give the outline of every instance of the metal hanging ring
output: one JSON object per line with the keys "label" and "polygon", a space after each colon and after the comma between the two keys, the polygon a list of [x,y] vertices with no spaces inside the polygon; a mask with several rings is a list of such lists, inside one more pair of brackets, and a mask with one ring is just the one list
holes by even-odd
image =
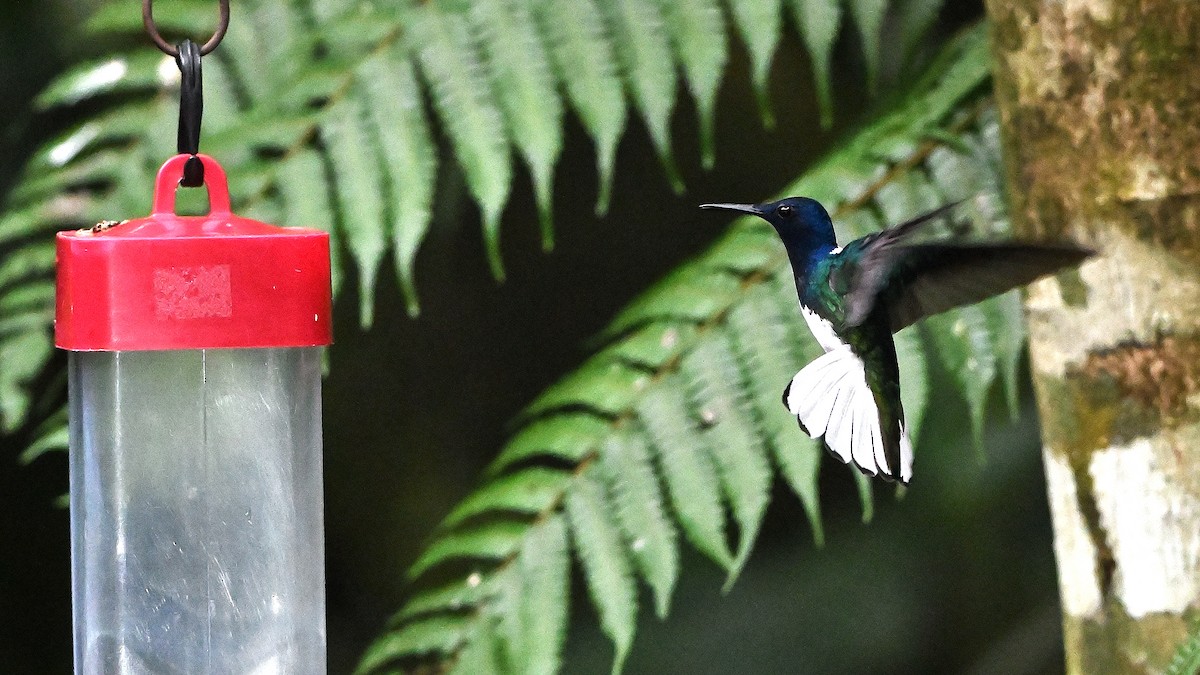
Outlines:
{"label": "metal hanging ring", "polygon": [[[178,57],[178,49],[169,43],[161,36],[153,19],[152,0],[142,0],[143,18],[144,25],[151,38],[159,49],[173,58]],[[213,35],[200,47],[200,55],[205,56],[214,50],[221,42],[228,28],[230,16],[229,0],[219,0],[219,10],[220,14],[218,27]]]}

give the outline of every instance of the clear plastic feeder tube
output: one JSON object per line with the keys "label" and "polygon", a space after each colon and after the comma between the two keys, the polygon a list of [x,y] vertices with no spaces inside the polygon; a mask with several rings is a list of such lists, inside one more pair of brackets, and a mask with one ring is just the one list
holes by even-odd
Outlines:
{"label": "clear plastic feeder tube", "polygon": [[[278,227],[232,214],[225,172],[211,156],[181,154],[166,161],[158,173],[150,216],[57,234],[55,345],[69,352],[70,484],[75,673],[86,675],[320,675],[326,668],[320,382],[322,346],[332,343],[328,233],[315,229]],[[211,211],[202,217],[175,214],[175,194],[188,162],[200,160]]]}
{"label": "clear plastic feeder tube", "polygon": [[320,347],[71,352],[70,356],[71,502],[76,670],[83,673],[307,674],[325,672],[325,629],[320,407]]}

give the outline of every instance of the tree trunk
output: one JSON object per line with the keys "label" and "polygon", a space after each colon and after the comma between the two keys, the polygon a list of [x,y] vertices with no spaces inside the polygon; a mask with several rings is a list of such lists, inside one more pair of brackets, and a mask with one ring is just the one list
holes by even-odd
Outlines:
{"label": "tree trunk", "polygon": [[1001,115],[1012,213],[1016,230],[1024,237],[1073,239],[1095,247],[1101,255],[1075,272],[1032,285],[1027,298],[1033,376],[1043,423],[1044,457],[1056,542],[1068,673],[1141,673],[1162,671],[1200,607],[1200,4],[1194,0],[986,0],[992,24],[996,95]]}

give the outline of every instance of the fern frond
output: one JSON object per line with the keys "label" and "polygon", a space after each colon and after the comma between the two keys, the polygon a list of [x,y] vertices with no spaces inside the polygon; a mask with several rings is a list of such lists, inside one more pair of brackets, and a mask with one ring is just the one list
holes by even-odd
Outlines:
{"label": "fern frond", "polygon": [[474,517],[497,512],[536,515],[552,507],[563,492],[571,476],[565,472],[543,467],[532,467],[517,473],[503,475],[484,486],[458,505],[445,519],[442,526],[446,528],[453,528]]}
{"label": "fern frond", "polygon": [[899,15],[898,22],[898,32],[900,36],[902,57],[906,60],[910,57],[929,28],[936,20],[945,0],[900,0],[895,7]]}
{"label": "fern frond", "polygon": [[[539,416],[565,408],[580,407],[602,416],[616,416],[626,409],[639,390],[645,387],[649,379],[644,367],[620,358],[608,360],[593,360],[543,392],[524,412],[527,417]],[[640,357],[644,350],[637,350],[633,358]]]}
{"label": "fern frond", "polygon": [[1025,326],[1023,309],[1018,291],[1012,291],[990,301],[982,306],[997,355],[997,365],[1003,385],[1010,418],[1016,419],[1019,413],[1020,372],[1019,368],[1025,349],[1027,336]]}
{"label": "fern frond", "polygon": [[885,15],[889,4],[886,0],[850,0],[849,5],[850,13],[854,20],[859,33],[866,63],[868,89],[873,92],[877,90],[881,57],[881,32]]}
{"label": "fern frond", "polygon": [[664,8],[664,14],[676,57],[682,66],[689,89],[697,107],[699,117],[702,165],[710,169],[715,163],[715,112],[717,91],[724,71],[727,58],[726,31],[721,9],[716,0],[660,0]]}
{"label": "fern frond", "polygon": [[33,435],[35,439],[21,454],[18,459],[23,464],[31,463],[44,453],[52,451],[62,451],[68,449],[69,435],[65,417],[65,410],[53,415],[40,425]]}
{"label": "fern frond", "polygon": [[[619,142],[626,129],[627,106],[637,110],[675,188],[682,187],[672,148],[671,124],[680,76],[697,105],[705,166],[713,162],[713,119],[729,48],[720,0],[572,0],[509,0],[364,3],[347,0],[246,0],[219,49],[204,61],[206,100],[203,147],[228,167],[235,209],[242,214],[327,229],[355,266],[362,325],[371,324],[380,267],[389,248],[409,314],[419,312],[414,261],[430,229],[439,164],[451,154],[480,210],[487,258],[495,277],[503,277],[499,222],[512,190],[514,148],[531,174],[545,248],[552,246],[553,177],[563,141],[563,109],[570,104],[595,142],[599,182],[597,212],[607,209]],[[91,55],[50,84],[34,102],[38,111],[78,108],[85,118],[31,157],[0,213],[0,254],[7,258],[50,238],[53,231],[145,214],[154,172],[168,154],[176,130],[179,75],[173,61],[146,44],[136,1],[118,0],[102,5],[86,25],[87,35],[109,52]],[[764,103],[771,59],[781,36],[780,2],[791,3],[810,52],[826,122],[830,117],[830,51],[840,26],[843,0],[728,0],[738,34],[751,50],[755,84]],[[25,381],[46,362],[45,337],[51,323],[48,303],[39,312],[4,316],[0,348],[23,364],[0,370],[0,427],[12,429],[26,421]],[[182,33],[211,22],[212,5],[202,0],[159,0],[154,12],[161,29]],[[878,34],[880,11],[898,0],[855,0],[850,13],[866,36]],[[934,5],[921,3],[902,32],[906,40],[929,25]],[[53,272],[45,257],[28,256],[47,277]],[[339,291],[348,272],[338,259],[334,287]]]}
{"label": "fern frond", "polygon": [[613,673],[619,673],[631,646],[636,623],[637,609],[636,581],[619,531],[609,512],[603,485],[597,478],[595,466],[589,466],[579,474],[573,487],[566,495],[565,510],[571,525],[576,551],[591,598],[598,611],[602,629],[612,640],[616,650],[613,666]]}
{"label": "fern frond", "polygon": [[658,479],[651,463],[651,452],[644,435],[630,431],[613,435],[606,439],[600,453],[600,466],[611,492],[611,501],[615,506],[615,516],[623,534],[633,562],[652,589],[658,616],[664,619],[669,608],[671,594],[678,576],[679,560],[676,530],[667,512]]}
{"label": "fern frond", "polygon": [[561,120],[562,108],[550,70],[548,58],[528,7],[517,0],[479,0],[471,2],[467,16],[481,46],[497,99],[504,114],[510,134],[530,170],[541,222],[543,250],[553,249],[552,211],[553,169],[561,152],[562,140]]}
{"label": "fern frond", "polygon": [[[517,583],[513,583],[515,610],[500,614],[501,633],[506,639],[502,648],[508,655],[509,672],[529,673],[535,675],[557,673],[565,633],[569,603],[569,578],[568,529],[563,515],[549,517],[530,530],[514,563],[514,571]],[[465,674],[472,671],[461,669]]]}
{"label": "fern frond", "polygon": [[466,675],[498,675],[507,672],[502,666],[500,661],[498,641],[495,630],[490,629],[488,622],[480,622],[472,632],[466,636],[466,644],[450,672]]}
{"label": "fern frond", "polygon": [[670,50],[670,40],[662,10],[657,3],[638,0],[605,0],[599,4],[614,42],[614,52],[630,96],[636,105],[673,188],[677,193],[682,191],[683,183],[674,159],[670,140],[669,121],[675,105],[677,76]]}
{"label": "fern frond", "polygon": [[979,304],[962,307],[955,311],[929,318],[923,327],[940,359],[957,381],[968,403],[974,448],[982,457],[983,449],[983,429],[985,417],[987,398],[992,389],[996,373],[996,354],[993,336],[988,328],[988,318],[983,307],[996,301],[992,299]]}
{"label": "fern frond", "polygon": [[699,411],[699,423],[703,431],[726,498],[739,528],[739,540],[735,555],[730,563],[726,589],[732,586],[747,560],[757,536],[759,526],[767,507],[772,476],[765,448],[758,438],[758,431],[747,405],[745,389],[727,332],[716,330],[710,339],[699,343],[681,362],[681,371],[689,386],[692,407]]}
{"label": "fern frond", "polygon": [[725,516],[721,499],[721,488],[716,467],[704,439],[695,428],[682,389],[684,383],[673,375],[635,404],[639,424],[651,440],[668,496],[685,535],[698,550],[727,570],[733,565],[726,541]]}
{"label": "fern frond", "polygon": [[[4,319],[0,321],[0,417],[3,421],[2,432],[15,431],[17,422],[25,418],[31,404],[27,387],[53,352],[53,345],[48,330],[25,330],[31,323],[39,327],[47,319],[45,310],[31,309],[3,308]],[[14,296],[10,293],[0,297],[0,302]]]}
{"label": "fern frond", "polygon": [[367,328],[372,322],[375,279],[385,253],[388,236],[384,202],[382,177],[378,170],[379,166],[378,148],[370,142],[366,127],[368,112],[356,96],[341,100],[329,109],[319,129],[330,150],[328,159],[338,198],[338,212],[342,218],[341,231],[346,232],[346,245],[358,264],[360,306],[360,321]]}
{"label": "fern frond", "polygon": [[435,193],[436,153],[413,65],[395,54],[385,52],[366,59],[359,68],[360,81],[374,130],[380,141],[381,165],[387,180],[390,207],[391,239],[397,274],[411,316],[419,313],[415,275],[415,257],[429,227]]}
{"label": "fern frond", "polygon": [[494,99],[464,17],[444,11],[435,3],[423,3],[409,9],[404,16],[406,35],[432,95],[441,120],[454,146],[469,188],[482,209],[486,248],[493,274],[499,279],[504,277],[499,240],[500,215],[508,199],[511,180],[510,152],[501,114]]}
{"label": "fern frond", "polygon": [[447,561],[466,558],[484,561],[502,561],[509,557],[519,546],[523,537],[528,531],[527,523],[517,521],[506,520],[498,522],[489,522],[464,528],[454,529],[436,539],[408,570],[409,577],[415,579],[434,567]]}
{"label": "fern frond", "polygon": [[[821,454],[778,401],[786,381],[818,351],[799,317],[786,258],[769,228],[757,220],[742,220],[707,252],[673,273],[619,314],[604,334],[607,342],[578,370],[540,396],[518,419],[518,430],[487,471],[482,486],[448,517],[415,567],[416,610],[403,611],[362,663],[364,672],[454,664],[472,653],[472,639],[504,653],[522,653],[525,628],[512,609],[535,601],[524,584],[520,551],[549,522],[560,522],[570,535],[603,630],[615,644],[614,670],[619,670],[629,648],[637,613],[636,579],[650,586],[658,614],[665,614],[679,570],[678,534],[734,577],[746,562],[767,502],[774,464],[802,501],[820,541],[817,477]],[[987,78],[989,57],[982,27],[967,34],[916,95],[856,136],[785,190],[815,196],[831,207],[843,236],[860,236],[882,225],[879,211],[901,219],[915,214],[926,199],[980,188],[957,182],[993,170],[984,156],[968,150],[977,142],[992,158],[1000,150],[988,128],[996,123],[978,94]],[[924,417],[927,356],[937,356],[950,367],[967,368],[941,351],[928,351],[920,333],[909,330],[898,335],[906,411],[915,435]],[[445,643],[455,646],[439,653],[420,652],[430,640],[392,641],[413,627],[420,637],[438,612],[467,617],[468,626],[449,625]],[[953,175],[932,172],[929,159],[939,152],[955,152],[985,168]],[[959,351],[977,359],[975,374],[1001,359],[947,330]],[[533,668],[525,658],[507,662],[519,672],[549,672],[558,666],[557,652],[547,647]],[[541,625],[559,646],[565,615]],[[558,548],[539,563],[563,570],[568,554]],[[853,471],[860,481],[865,517],[870,515],[870,482]]]}
{"label": "fern frond", "polygon": [[44,110],[60,106],[70,106],[85,100],[101,96],[152,91],[159,87],[162,55],[144,51],[131,54],[121,54],[81,65],[56,80],[36,98],[35,105]]}
{"label": "fern frond", "polygon": [[493,575],[485,579],[479,578],[478,583],[471,577],[461,580],[457,579],[453,582],[445,586],[427,589],[413,596],[407,604],[391,618],[390,625],[396,625],[428,615],[447,611],[462,612],[475,608],[485,601],[496,597],[502,578]]}
{"label": "fern frond", "polygon": [[[334,222],[335,205],[331,202],[328,186],[331,179],[320,154],[312,150],[305,150],[296,153],[285,159],[279,170],[281,199],[288,222],[301,226],[320,228]],[[334,228],[330,233],[332,287],[335,293],[339,290],[344,274],[340,243],[340,232]]]}
{"label": "fern frond", "polygon": [[791,10],[812,61],[816,88],[816,93],[823,126],[828,127],[832,125],[832,104],[831,63],[833,46],[839,31],[842,15],[839,0],[788,0]]}
{"label": "fern frond", "polygon": [[521,429],[506,445],[504,449],[487,470],[488,475],[498,475],[522,463],[537,459],[548,459],[573,465],[579,464],[587,457],[589,449],[609,431],[609,420],[589,413],[561,413],[534,422]]}
{"label": "fern frond", "polygon": [[595,143],[599,181],[596,211],[599,215],[607,212],[616,158],[616,147],[626,123],[626,108],[612,44],[607,37],[600,12],[593,0],[576,0],[572,2],[560,2],[556,0],[531,0],[533,12],[539,28],[546,38],[556,77]]}
{"label": "fern frond", "polygon": [[[927,401],[929,394],[929,379],[925,345],[918,330],[913,327],[909,327],[894,335],[894,340],[899,364],[901,387],[906,397],[919,401]],[[923,425],[926,409],[924,405],[905,409],[906,429],[911,438],[919,439]]]}
{"label": "fern frond", "polygon": [[774,119],[769,97],[769,78],[772,61],[779,41],[782,22],[781,9],[778,0],[729,0],[729,8],[738,33],[748,50],[751,62],[751,73],[759,108],[764,124],[768,128],[774,128]]}
{"label": "fern frond", "polygon": [[428,616],[405,624],[405,630],[388,634],[375,642],[365,653],[356,672],[361,673],[373,672],[385,666],[393,666],[398,658],[454,653],[462,647],[466,640],[472,617],[450,614]]}
{"label": "fern frond", "polygon": [[1200,671],[1200,625],[1193,625],[1186,640],[1179,645],[1165,671],[1166,675],[1192,675]]}

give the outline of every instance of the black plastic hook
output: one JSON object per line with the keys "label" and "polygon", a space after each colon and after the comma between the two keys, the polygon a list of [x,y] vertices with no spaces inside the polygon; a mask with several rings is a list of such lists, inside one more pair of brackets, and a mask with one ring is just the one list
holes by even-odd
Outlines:
{"label": "black plastic hook", "polygon": [[143,0],[142,5],[144,26],[158,48],[175,59],[181,73],[180,107],[177,144],[179,153],[191,155],[185,166],[180,185],[187,187],[198,187],[204,184],[204,171],[202,162],[197,157],[203,110],[201,58],[214,50],[221,42],[228,28],[230,16],[229,0],[219,0],[219,21],[216,31],[201,47],[189,39],[182,42],[177,46],[172,46],[161,37],[153,18],[152,0]]}
{"label": "black plastic hook", "polygon": [[[170,56],[177,58],[179,54],[178,49],[169,43],[161,36],[153,19],[152,0],[143,0],[142,5],[144,26],[152,39],[159,49]],[[200,56],[208,55],[220,44],[228,28],[230,16],[229,0],[219,0],[219,22],[216,30],[209,40],[201,46],[199,52]]]}
{"label": "black plastic hook", "polygon": [[190,40],[185,40],[178,45],[176,60],[181,72],[180,105],[177,141],[177,152],[192,155],[184,168],[183,177],[180,184],[185,187],[196,187],[203,185],[204,179],[203,165],[195,155],[199,152],[199,143],[203,111],[202,71],[201,64],[202,49]]}

